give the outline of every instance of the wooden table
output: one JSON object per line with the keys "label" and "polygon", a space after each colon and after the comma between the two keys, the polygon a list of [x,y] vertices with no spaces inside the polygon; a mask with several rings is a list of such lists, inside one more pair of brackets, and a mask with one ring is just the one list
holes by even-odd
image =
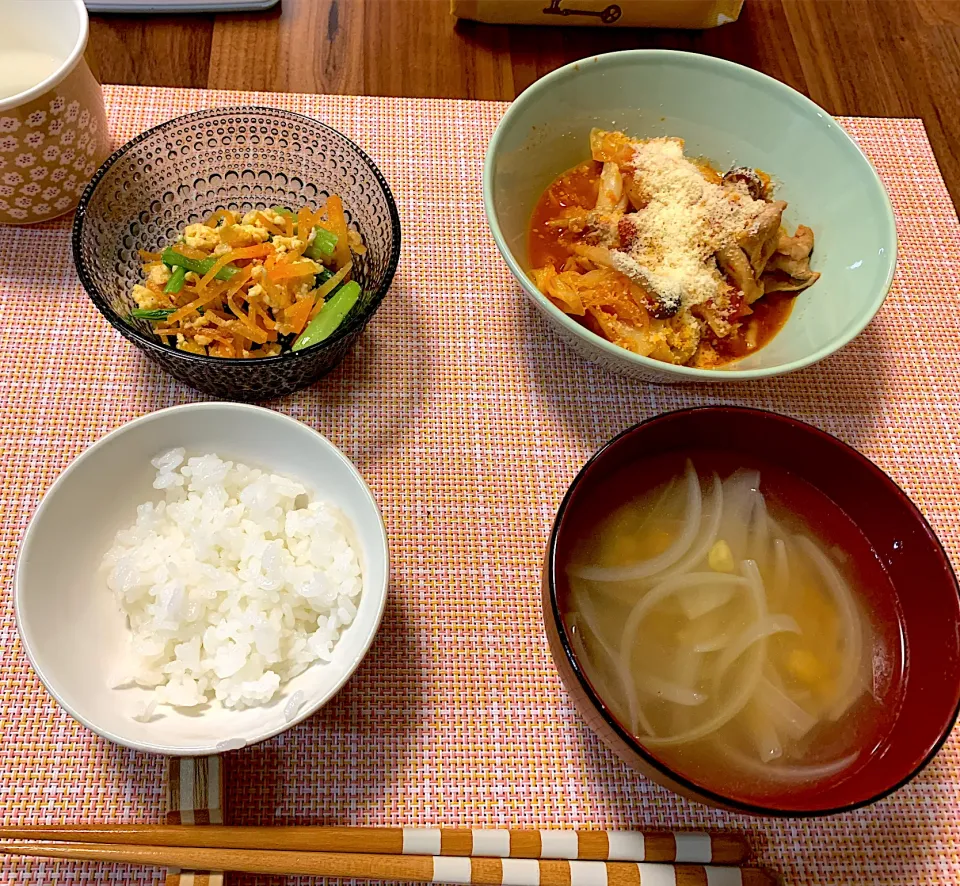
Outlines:
{"label": "wooden table", "polygon": [[765,72],[801,90],[833,114],[922,117],[955,204],[960,195],[960,0],[748,0],[738,22],[703,32],[590,28],[522,28],[453,21],[447,0],[282,0],[282,6],[264,14],[179,16],[96,16],[91,27],[90,56],[102,82],[297,92],[365,94],[510,100],[538,77],[575,58],[624,48],[661,47],[692,50],[730,59]]}

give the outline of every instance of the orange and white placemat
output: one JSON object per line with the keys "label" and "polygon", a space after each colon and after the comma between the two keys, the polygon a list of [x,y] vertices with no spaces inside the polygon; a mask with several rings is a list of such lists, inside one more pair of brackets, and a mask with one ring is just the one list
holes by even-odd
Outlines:
{"label": "orange and white placemat", "polygon": [[[478,102],[230,93],[114,87],[104,90],[117,144],[172,116],[210,106],[243,103],[275,105],[317,117],[352,137],[374,158],[394,188],[402,219],[405,249],[396,281],[382,308],[342,367],[312,389],[269,405],[317,427],[351,458],[371,484],[389,527],[394,568],[389,604],[378,639],[354,678],[326,709],[275,740],[222,757],[226,817],[229,822],[612,828],[651,826],[742,829],[752,835],[763,863],[784,873],[788,884],[956,885],[960,880],[960,743],[955,736],[915,783],[869,809],[827,820],[794,822],[737,817],[679,799],[623,767],[582,725],[558,681],[540,625],[539,568],[549,528],[565,488],[590,453],[619,430],[659,412],[696,404],[730,402],[769,408],[806,420],[852,443],[891,474],[922,507],[956,563],[960,563],[960,529],[955,519],[960,458],[956,418],[960,404],[960,228],[920,121],[851,119],[841,121],[873,160],[892,195],[903,250],[895,287],[875,322],[842,353],[800,374],[759,383],[718,386],[652,387],[612,375],[567,351],[528,305],[492,245],[480,200],[482,154],[505,106]],[[72,268],[67,220],[29,229],[0,229],[0,555],[5,590],[0,607],[0,818],[9,822],[163,820],[166,761],[116,748],[86,732],[52,703],[29,668],[16,639],[10,590],[16,544],[41,495],[70,459],[110,429],[137,415],[199,397],[161,374],[101,319],[82,291]],[[77,884],[111,877],[104,867],[22,861],[0,863],[0,882]],[[122,882],[160,884],[163,871],[127,869]]]}

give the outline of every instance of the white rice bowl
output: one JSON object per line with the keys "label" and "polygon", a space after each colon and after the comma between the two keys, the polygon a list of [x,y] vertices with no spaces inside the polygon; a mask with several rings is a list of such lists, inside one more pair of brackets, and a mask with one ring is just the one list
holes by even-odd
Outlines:
{"label": "white rice bowl", "polygon": [[192,709],[210,703],[239,709],[271,702],[283,685],[315,663],[329,662],[342,630],[353,622],[362,588],[360,568],[344,516],[330,503],[309,499],[307,488],[295,480],[208,454],[187,458],[181,447],[152,459],[157,472],[153,485],[165,498],[140,504],[135,524],[119,532],[103,561],[108,587],[113,591],[129,627],[126,668],[116,684],[154,688],[154,693],[137,718],[150,719],[159,705]]}
{"label": "white rice bowl", "polygon": [[[106,739],[140,751],[170,755],[203,756],[245,746],[278,735],[330,703],[357,670],[378,633],[386,605],[390,570],[387,532],[374,495],[350,460],[314,428],[272,409],[237,403],[199,402],[160,410],[134,419],[101,438],[70,463],[44,495],[21,541],[14,573],[13,600],[22,647],[41,682],[64,712]],[[212,683],[205,693],[212,700],[190,707],[157,702],[158,685],[140,685],[134,679],[154,666],[135,653],[129,621],[108,583],[110,568],[103,569],[104,554],[115,545],[118,533],[130,532],[142,503],[165,501],[168,491],[155,489],[158,471],[150,460],[181,446],[194,456],[218,452],[221,458],[291,478],[308,492],[293,501],[296,511],[311,503],[323,503],[342,516],[342,526],[357,559],[362,580],[362,593],[350,599],[357,609],[350,625],[339,624],[339,637],[330,648],[314,640],[318,658],[278,687],[270,701],[243,700],[243,688],[233,708],[218,700]],[[275,671],[280,679],[300,666],[284,653],[283,664],[263,660],[264,674]],[[317,611],[300,625],[307,636],[318,633],[322,612]],[[367,670],[357,691],[375,692],[376,676]],[[269,647],[265,632],[251,644],[251,652],[260,655],[259,638]],[[123,547],[134,548],[133,536],[120,536]],[[173,687],[161,664],[160,671],[169,692]],[[300,629],[281,620],[281,631]],[[71,728],[60,718],[58,730]],[[178,472],[168,464],[164,475]],[[237,676],[216,676],[221,682]],[[190,677],[200,683],[192,666]],[[178,661],[174,653],[165,664]]]}

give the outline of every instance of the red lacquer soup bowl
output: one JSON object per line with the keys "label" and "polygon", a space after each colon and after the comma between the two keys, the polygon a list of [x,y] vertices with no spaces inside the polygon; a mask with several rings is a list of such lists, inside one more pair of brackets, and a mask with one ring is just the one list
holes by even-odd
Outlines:
{"label": "red lacquer soup bowl", "polygon": [[[708,407],[668,413],[626,430],[596,453],[579,473],[563,499],[552,530],[545,563],[543,589],[544,620],[551,650],[563,682],[588,725],[628,766],[688,798],[748,814],[799,817],[841,813],[872,803],[905,785],[928,764],[949,736],[960,709],[960,593],[949,559],[929,524],[908,497],[887,475],[856,450],[810,425],[773,413],[737,407]],[[722,781],[723,776],[685,773],[676,761],[669,765],[642,745],[613,712],[618,706],[601,697],[575,651],[573,636],[566,620],[571,601],[567,575],[570,553],[609,491],[611,480],[643,466],[652,471],[672,460],[708,451],[725,464],[766,465],[769,471],[791,477],[856,527],[883,580],[871,583],[871,621],[897,638],[896,693],[890,695],[876,731],[864,730],[857,760],[842,776],[815,784],[787,783],[758,797]]]}

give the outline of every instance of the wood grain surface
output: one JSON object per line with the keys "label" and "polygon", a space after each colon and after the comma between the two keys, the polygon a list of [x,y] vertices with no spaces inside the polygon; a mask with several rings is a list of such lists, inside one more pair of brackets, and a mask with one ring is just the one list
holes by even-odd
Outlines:
{"label": "wood grain surface", "polygon": [[282,0],[282,5],[266,13],[176,16],[96,16],[92,19],[89,57],[102,82],[112,83],[282,91],[511,100],[534,80],[568,61],[596,53],[628,48],[661,47],[691,50],[725,58],[759,69],[793,86],[836,115],[922,117],[955,203],[960,197],[960,0],[747,0],[738,22],[700,32],[596,28],[507,27],[453,20],[447,0]]}

